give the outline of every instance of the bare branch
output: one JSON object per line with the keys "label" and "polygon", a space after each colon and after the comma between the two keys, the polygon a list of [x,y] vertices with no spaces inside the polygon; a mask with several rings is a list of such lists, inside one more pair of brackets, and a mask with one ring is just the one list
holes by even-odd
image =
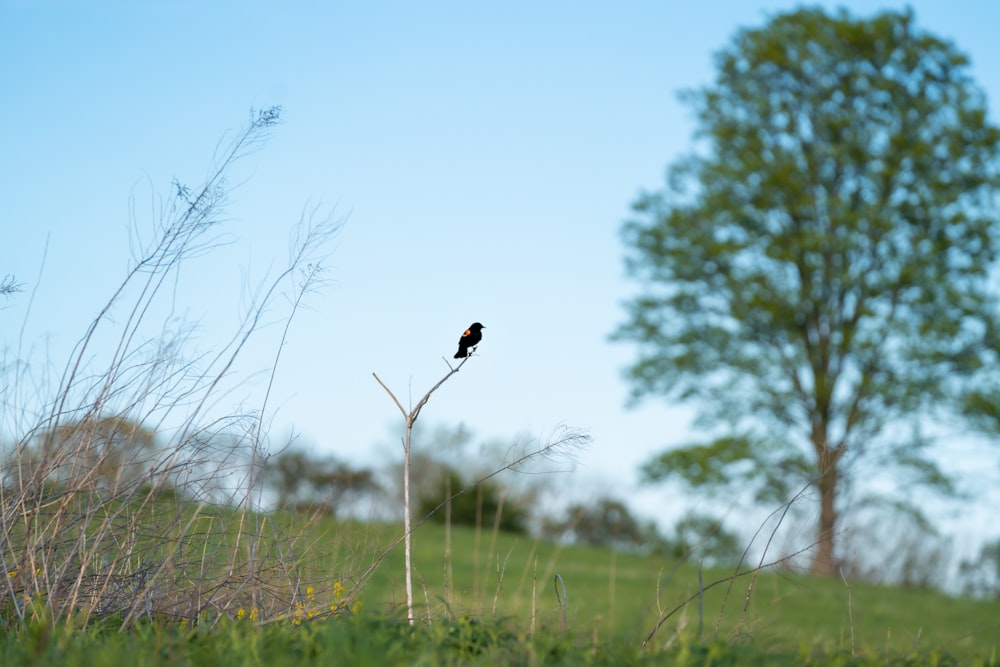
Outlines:
{"label": "bare branch", "polygon": [[3,277],[0,281],[0,295],[5,296],[20,292],[24,284],[16,282],[16,278],[12,275],[8,274]]}
{"label": "bare branch", "polygon": [[[692,601],[699,598],[706,590],[725,583],[729,584],[721,607],[715,629],[717,635],[719,631],[725,606],[733,585],[737,579],[747,575],[753,575],[753,579],[748,587],[743,612],[745,617],[754,583],[759,572],[788,561],[816,547],[819,542],[815,542],[791,554],[771,562],[765,562],[767,552],[776,534],[792,505],[804,495],[806,491],[814,486],[814,482],[811,481],[800,489],[792,498],[782,504],[765,518],[746,547],[732,575],[713,582],[706,586],[699,586],[698,592],[690,596],[666,613],[662,614],[652,630],[641,645],[645,648],[659,629],[668,619]],[[740,568],[747,557],[751,547],[770,519],[779,514],[779,519],[771,531],[757,567],[742,572]]]}
{"label": "bare branch", "polygon": [[389,395],[399,409],[405,420],[409,423],[409,415],[398,400],[394,394],[377,375],[373,371],[372,375]]}

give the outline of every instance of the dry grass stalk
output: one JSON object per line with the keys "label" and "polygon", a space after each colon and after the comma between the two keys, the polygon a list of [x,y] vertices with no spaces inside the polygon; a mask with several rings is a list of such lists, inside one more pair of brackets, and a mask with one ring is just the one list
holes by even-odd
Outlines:
{"label": "dry grass stalk", "polygon": [[[136,224],[132,267],[77,342],[50,395],[31,417],[25,395],[32,391],[20,361],[0,396],[8,424],[19,425],[12,445],[4,452],[0,493],[0,560],[5,576],[0,599],[6,626],[42,615],[69,628],[99,616],[119,615],[123,629],[142,617],[161,616],[193,620],[210,610],[218,617],[246,605],[260,618],[293,609],[301,580],[303,535],[290,535],[260,510],[259,470],[267,456],[265,424],[270,388],[290,323],[304,298],[321,283],[321,255],[342,222],[313,209],[302,216],[286,268],[257,289],[235,331],[213,352],[186,357],[193,329],[168,325],[156,330],[153,320],[171,298],[171,284],[184,262],[221,246],[219,228],[228,197],[225,177],[235,162],[257,148],[281,118],[277,107],[254,113],[248,126],[220,151],[203,185],[193,190],[177,183],[150,242],[143,243]],[[230,377],[249,341],[261,333],[263,317],[281,296],[290,299],[265,397],[257,409],[223,417],[209,417],[232,386]],[[95,371],[94,359],[106,358]]]}

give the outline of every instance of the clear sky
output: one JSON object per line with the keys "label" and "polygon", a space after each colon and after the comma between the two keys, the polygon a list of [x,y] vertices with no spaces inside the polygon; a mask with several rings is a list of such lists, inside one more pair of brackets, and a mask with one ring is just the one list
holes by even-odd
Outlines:
{"label": "clear sky", "polygon": [[[624,278],[619,229],[640,189],[660,188],[665,167],[691,145],[692,118],[675,93],[712,80],[712,56],[743,26],[755,26],[797,2],[744,0],[705,2],[204,2],[0,0],[0,239],[0,275],[14,273],[27,291],[0,305],[0,329],[9,357],[24,324],[25,353],[60,363],[128,268],[131,196],[140,228],[150,229],[154,195],[168,195],[172,178],[194,186],[203,179],[218,141],[244,123],[251,107],[283,105],[286,119],[266,146],[239,165],[227,229],[233,243],[211,260],[195,262],[175,300],[209,346],[232,329],[242,308],[241,283],[258,280],[285,260],[288,233],[306,205],[320,203],[349,216],[328,260],[330,284],[292,326],[275,388],[275,433],[295,429],[318,449],[367,466],[385,461],[389,427],[400,415],[372,377],[373,370],[404,398],[411,386],[414,401],[443,374],[460,332],[474,320],[487,325],[480,354],[438,392],[421,416],[430,425],[465,425],[481,438],[542,437],[559,424],[588,429],[594,440],[572,479],[638,502],[645,517],[672,517],[683,501],[662,490],[636,491],[637,466],[664,446],[691,438],[690,412],[653,399],[629,410],[622,371],[636,351],[607,337],[623,318],[621,303],[636,288]],[[858,15],[911,5],[920,26],[954,42],[972,58],[972,74],[989,95],[993,122],[1000,122],[1000,2],[841,2]],[[982,466],[983,449],[965,442],[944,453],[969,490],[983,494],[999,473],[995,463]],[[259,392],[274,350],[263,344],[241,362],[248,392]],[[970,508],[968,516],[994,534],[1000,532],[994,513]]]}

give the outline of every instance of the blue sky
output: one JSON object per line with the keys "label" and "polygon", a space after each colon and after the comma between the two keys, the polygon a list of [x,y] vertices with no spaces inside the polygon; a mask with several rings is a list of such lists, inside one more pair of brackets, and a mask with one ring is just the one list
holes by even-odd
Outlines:
{"label": "blue sky", "polygon": [[[286,119],[265,147],[238,165],[226,229],[232,242],[210,260],[196,260],[175,298],[207,346],[233,328],[240,312],[242,284],[259,280],[285,260],[288,232],[308,204],[321,204],[349,217],[328,259],[330,284],[295,321],[274,391],[274,432],[294,429],[317,448],[361,464],[383,463],[396,410],[370,374],[377,372],[398,394],[416,399],[442,375],[461,331],[476,319],[487,326],[480,354],[438,392],[421,416],[430,425],[463,423],[482,439],[543,436],[560,424],[589,429],[594,445],[580,460],[572,483],[635,500],[645,517],[673,517],[683,502],[662,489],[636,490],[637,466],[666,445],[691,438],[690,411],[652,399],[630,410],[622,372],[635,350],[606,340],[624,315],[620,305],[635,289],[624,277],[619,229],[640,189],[660,188],[665,166],[691,145],[692,118],[675,93],[712,80],[712,57],[741,26],[755,26],[795,2],[426,2],[64,2],[0,0],[0,75],[5,120],[0,128],[0,274],[14,273],[27,289],[0,310],[0,332],[10,350],[24,328],[25,352],[59,364],[128,268],[131,197],[140,229],[152,226],[155,195],[169,195],[172,178],[195,186],[204,176],[218,142],[245,122],[251,107],[283,105]],[[990,98],[993,122],[1000,122],[1000,54],[996,41],[1000,3],[927,1],[818,3],[867,15],[878,9],[913,6],[920,26],[954,42],[972,58],[972,73]],[[996,465],[982,467],[982,447],[963,442],[947,456],[970,490],[982,491],[996,479]],[[260,396],[261,375],[273,358],[273,335],[241,361],[247,396]],[[991,514],[971,509],[968,521],[1000,530]]]}

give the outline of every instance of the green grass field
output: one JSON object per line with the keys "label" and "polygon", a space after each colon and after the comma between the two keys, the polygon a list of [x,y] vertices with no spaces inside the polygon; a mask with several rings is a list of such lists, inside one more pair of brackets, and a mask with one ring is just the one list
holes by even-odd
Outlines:
{"label": "green grass field", "polygon": [[[345,523],[326,519],[313,522],[299,546],[302,555],[302,603],[295,615],[262,623],[245,609],[225,618],[206,616],[195,622],[147,620],[122,632],[113,618],[74,629],[71,623],[51,626],[41,621],[7,632],[2,645],[3,665],[281,665],[324,664],[373,665],[520,664],[670,665],[814,664],[861,665],[910,664],[1000,665],[1000,602],[956,599],[932,591],[900,589],[814,578],[773,569],[727,581],[733,570],[706,570],[700,619],[697,568],[690,564],[593,548],[565,547],[525,537],[424,524],[414,534],[416,616],[423,620],[412,627],[405,621],[402,544],[391,551],[361,588],[354,583],[402,530],[394,525]],[[301,518],[283,517],[280,521],[291,530]]]}
{"label": "green grass field", "polygon": [[[415,596],[433,619],[450,615],[486,619],[508,619],[517,626],[530,626],[533,610],[537,625],[561,629],[563,613],[555,579],[558,574],[566,589],[566,624],[574,634],[615,642],[640,645],[662,617],[698,592],[697,566],[660,558],[615,553],[598,548],[564,547],[516,536],[480,534],[470,529],[452,530],[450,559],[446,558],[445,528],[428,524],[419,528],[414,537]],[[904,655],[915,650],[938,650],[966,658],[1000,654],[1000,603],[953,598],[934,591],[902,589],[816,578],[772,569],[711,586],[732,576],[732,569],[704,571],[703,634],[705,640],[751,642],[793,651],[805,647],[851,651],[852,633],[855,652]],[[366,604],[378,605],[380,611],[391,612],[402,603],[403,573],[401,549],[382,565],[362,597]],[[700,640],[697,598],[674,613],[655,634],[650,646],[663,647],[680,639],[690,643]]]}

